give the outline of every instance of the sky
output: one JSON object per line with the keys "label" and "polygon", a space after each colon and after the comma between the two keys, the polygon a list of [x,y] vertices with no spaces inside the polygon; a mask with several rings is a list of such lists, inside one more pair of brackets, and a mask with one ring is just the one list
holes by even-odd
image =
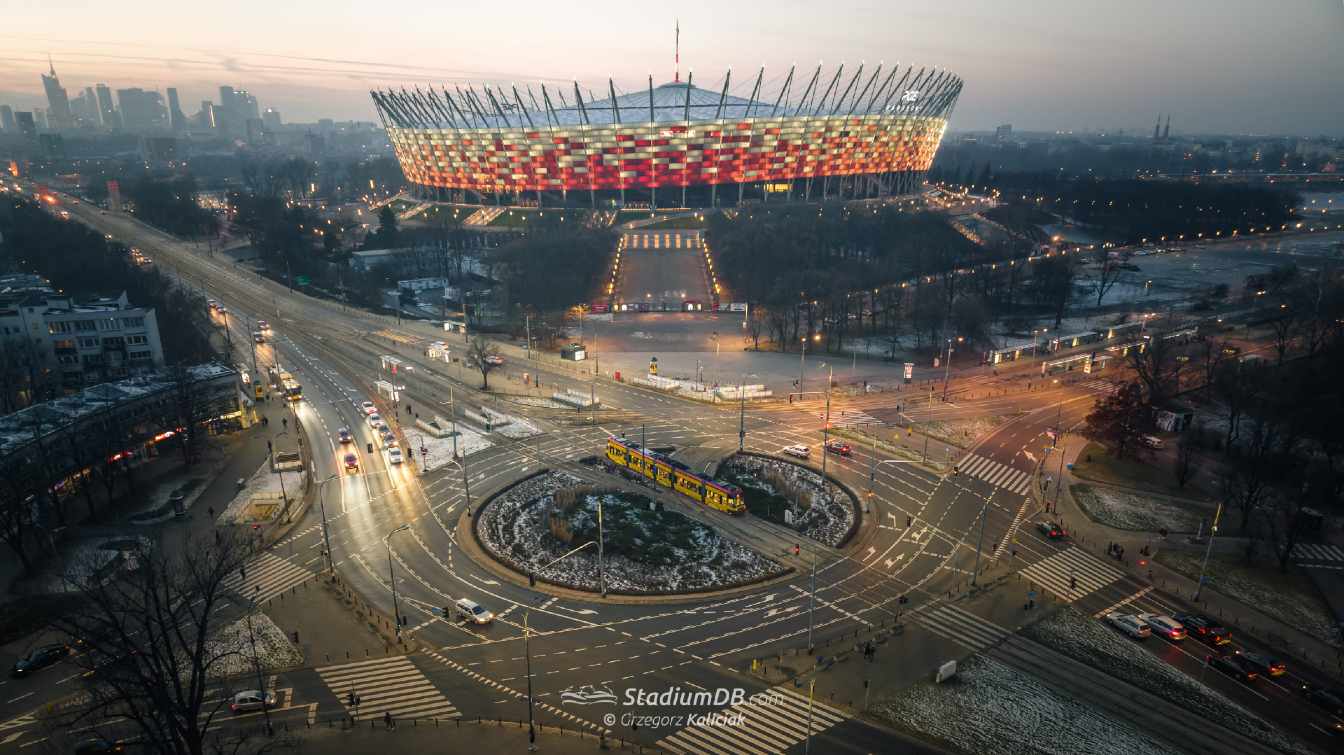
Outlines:
{"label": "sky", "polygon": [[0,102],[26,108],[45,105],[38,75],[46,70],[48,53],[70,95],[102,81],[116,87],[179,88],[184,110],[194,114],[202,99],[215,99],[220,83],[248,90],[291,122],[321,118],[376,120],[367,90],[378,86],[477,82],[582,82],[596,92],[612,76],[619,91],[673,78],[674,24],[681,23],[681,68],[695,70],[697,83],[717,85],[730,67],[734,91],[748,95],[757,69],[764,63],[767,82],[798,66],[912,63],[948,69],[966,81],[951,123],[952,130],[984,130],[1006,122],[1021,130],[1150,130],[1158,113],[1171,114],[1173,133],[1238,133],[1344,136],[1344,0],[995,0],[809,0],[695,0],[658,4],[516,0],[464,3],[438,1],[359,3],[307,0],[232,0],[228,3],[143,0],[7,0],[0,29]]}

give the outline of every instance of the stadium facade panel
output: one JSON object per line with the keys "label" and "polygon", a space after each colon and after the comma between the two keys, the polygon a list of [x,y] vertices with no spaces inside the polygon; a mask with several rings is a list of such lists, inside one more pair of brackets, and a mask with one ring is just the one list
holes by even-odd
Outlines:
{"label": "stadium facade panel", "polygon": [[491,203],[694,206],[736,204],[747,200],[861,198],[916,192],[931,164],[961,88],[961,80],[945,72],[879,67],[865,77],[863,69],[843,78],[843,66],[824,78],[819,67],[796,96],[791,97],[795,72],[791,69],[774,97],[761,96],[762,69],[748,98],[728,95],[729,74],[718,93],[678,81],[619,96],[609,80],[609,96],[598,101],[575,85],[569,95],[539,84],[541,98],[528,86],[526,103],[518,86],[391,91],[372,91],[373,99],[406,177],[423,199]]}

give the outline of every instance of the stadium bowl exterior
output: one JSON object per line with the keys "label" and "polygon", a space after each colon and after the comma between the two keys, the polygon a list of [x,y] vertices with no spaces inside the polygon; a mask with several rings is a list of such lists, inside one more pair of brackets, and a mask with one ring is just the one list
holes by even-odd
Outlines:
{"label": "stadium bowl exterior", "polygon": [[[798,105],[779,107],[783,94],[773,100],[734,97],[677,82],[622,96],[585,102],[575,86],[573,107],[555,108],[543,87],[544,107],[526,108],[516,88],[511,96],[485,88],[486,98],[458,89],[457,94],[374,92],[374,99],[404,174],[422,199],[467,202],[554,205],[718,206],[749,200],[859,198],[908,194],[919,189],[944,134],[961,82],[953,77],[939,89],[893,90],[879,108],[876,94],[814,105],[805,94]],[[491,103],[494,113],[487,116],[483,102]]]}

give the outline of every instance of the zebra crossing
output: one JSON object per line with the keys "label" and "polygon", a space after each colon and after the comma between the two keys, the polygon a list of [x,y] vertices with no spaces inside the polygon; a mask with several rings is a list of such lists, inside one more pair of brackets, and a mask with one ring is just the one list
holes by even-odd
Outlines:
{"label": "zebra crossing", "polygon": [[1297,543],[1293,549],[1294,560],[1298,562],[1309,561],[1344,561],[1344,549],[1338,546],[1322,544],[1313,544]]}
{"label": "zebra crossing", "polygon": [[839,412],[831,411],[831,428],[839,428],[868,425],[885,426],[885,422],[861,410],[853,409],[846,409]]}
{"label": "zebra crossing", "polygon": [[973,651],[980,652],[1006,639],[1012,632],[992,622],[977,616],[957,606],[944,604],[930,611],[922,613],[915,619],[916,623],[934,634],[962,645]]}
{"label": "zebra crossing", "polygon": [[958,471],[988,482],[992,485],[1003,488],[1020,495],[1026,495],[1030,488],[1031,476],[1027,473],[985,457],[971,453],[962,458],[957,467]]}
{"label": "zebra crossing", "polygon": [[[459,718],[461,714],[442,694],[406,655],[317,668],[319,676],[351,716],[364,715],[365,719],[381,717],[386,712],[396,718],[441,719]],[[358,707],[352,707],[349,700],[352,694],[358,697]]]}
{"label": "zebra crossing", "polygon": [[284,592],[314,577],[315,573],[269,553],[262,553],[244,564],[239,572],[231,575],[222,581],[222,586],[235,592],[245,599],[255,599],[258,608]]}
{"label": "zebra crossing", "polygon": [[[676,753],[745,753],[760,754],[786,751],[804,740],[808,735],[809,704],[811,708],[811,732],[815,735],[847,720],[850,716],[835,708],[810,699],[805,692],[798,692],[785,684],[753,695],[743,702],[717,712],[718,715],[684,728],[656,742],[659,748]],[[723,725],[715,725],[715,718]]]}
{"label": "zebra crossing", "polygon": [[1116,384],[1108,380],[1098,379],[1078,383],[1077,386],[1096,393],[1108,395],[1114,394],[1118,388]]}
{"label": "zebra crossing", "polygon": [[[1021,575],[1067,602],[1078,600],[1116,581],[1125,576],[1123,572],[1073,545],[1068,548],[1021,570]],[[1071,585],[1071,580],[1076,580],[1076,587]]]}

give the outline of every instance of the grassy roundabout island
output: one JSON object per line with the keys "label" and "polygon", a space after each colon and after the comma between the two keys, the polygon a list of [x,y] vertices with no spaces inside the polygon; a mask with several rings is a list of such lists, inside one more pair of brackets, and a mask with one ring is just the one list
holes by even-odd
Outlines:
{"label": "grassy roundabout island", "polygon": [[[586,591],[599,591],[598,552],[598,508],[601,504],[607,590],[616,594],[653,595],[707,591],[747,584],[783,574],[786,568],[751,549],[720,536],[714,528],[665,507],[648,497],[623,490],[590,486],[566,472],[548,472],[523,481],[492,498],[479,514],[476,531],[482,545],[493,556],[518,572],[535,574],[538,580]],[[587,543],[595,543],[556,564],[542,568],[566,553]]]}
{"label": "grassy roundabout island", "polygon": [[857,504],[849,492],[828,478],[824,482],[821,474],[807,467],[777,458],[740,453],[727,459],[717,471],[721,478],[742,488],[745,505],[750,514],[787,526],[803,535],[829,546],[839,547],[851,536],[858,523]]}

